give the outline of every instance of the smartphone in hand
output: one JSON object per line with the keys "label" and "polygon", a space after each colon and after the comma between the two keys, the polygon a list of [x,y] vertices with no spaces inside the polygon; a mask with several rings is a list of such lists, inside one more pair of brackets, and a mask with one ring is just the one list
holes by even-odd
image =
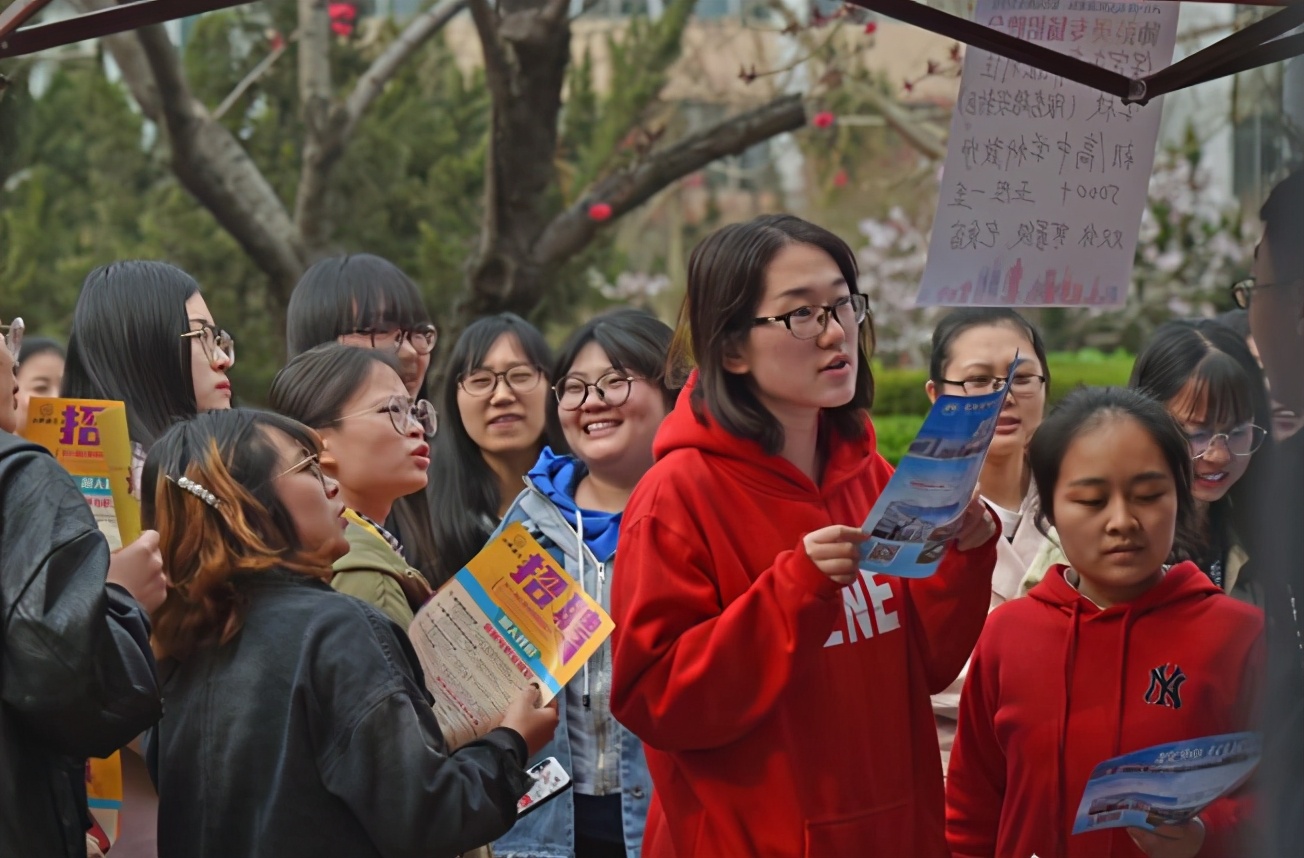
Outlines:
{"label": "smartphone in hand", "polygon": [[536,780],[530,790],[518,801],[517,810],[518,819],[572,787],[572,779],[555,757],[548,757],[526,771]]}

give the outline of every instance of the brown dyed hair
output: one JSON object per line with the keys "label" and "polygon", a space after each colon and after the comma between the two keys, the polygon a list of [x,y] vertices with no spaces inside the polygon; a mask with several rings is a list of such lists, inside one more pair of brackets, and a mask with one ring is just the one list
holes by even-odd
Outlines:
{"label": "brown dyed hair", "polygon": [[[692,252],[688,264],[687,287],[669,357],[667,373],[672,383],[681,381],[695,363],[699,374],[690,402],[699,420],[706,423],[705,412],[733,435],[758,442],[767,453],[774,456],[783,448],[783,426],[752,392],[749,377],[728,372],[724,366],[727,355],[739,348],[749,335],[765,292],[767,269],[776,255],[789,244],[807,244],[825,251],[836,262],[852,294],[858,293],[858,268],[854,253],[846,242],[828,230],[791,215],[764,215],[745,223],[726,226],[707,237]],[[826,410],[827,425],[845,437],[859,438],[865,435],[867,410],[872,406],[874,385],[870,364],[874,343],[872,315],[868,315],[857,336],[859,359],[854,395],[847,404]]]}
{"label": "brown dyed hair", "polygon": [[[273,489],[272,479],[287,467],[273,441],[273,432],[280,432],[309,453],[321,452],[317,434],[294,420],[272,413],[247,409],[212,411],[174,425],[153,444],[145,464],[142,480],[142,523],[159,532],[163,564],[169,579],[168,596],[153,617],[155,651],[159,658],[186,659],[199,648],[227,643],[239,631],[248,602],[242,587],[253,576],[279,568],[327,580],[331,572],[329,559],[316,555],[299,543],[293,519]],[[173,482],[186,476],[220,500],[216,508]]]}

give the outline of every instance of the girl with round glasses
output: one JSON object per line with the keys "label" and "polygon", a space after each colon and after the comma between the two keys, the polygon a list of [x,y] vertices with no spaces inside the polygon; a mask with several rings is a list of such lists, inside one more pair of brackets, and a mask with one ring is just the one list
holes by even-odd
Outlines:
{"label": "girl with round glasses", "polygon": [[1262,590],[1254,578],[1245,545],[1254,526],[1271,456],[1267,427],[1271,427],[1271,408],[1262,371],[1242,338],[1213,320],[1173,321],[1158,328],[1135,362],[1129,385],[1160,401],[1187,434],[1194,470],[1193,493],[1198,514],[1200,541],[1177,546],[1225,592],[1262,607]]}
{"label": "girl with round glasses", "polygon": [[[1045,346],[1039,331],[1020,314],[1006,308],[963,308],[950,311],[934,329],[926,393],[934,403],[940,395],[979,396],[1001,389],[1017,353],[1020,362],[1011,381],[979,479],[981,497],[999,517],[1003,538],[996,543],[996,566],[992,577],[989,610],[1022,595],[1025,577],[1035,583],[1056,558],[1054,545],[1037,526],[1037,497],[1027,456],[1028,445],[1044,416],[1050,372]],[[956,732],[961,693],[968,665],[949,687],[931,697],[945,772]]]}
{"label": "girl with round glasses", "polygon": [[[407,394],[419,400],[428,399],[426,378],[439,335],[416,283],[389,260],[370,254],[349,254],[319,260],[306,270],[295,287],[287,307],[286,334],[289,359],[320,345],[334,342],[387,354],[397,361]],[[438,564],[428,488],[398,500],[384,526],[403,543],[409,563],[434,583]]]}
{"label": "girl with round glasses", "polygon": [[893,471],[876,449],[870,418],[872,329],[862,308],[855,255],[845,242],[825,229],[788,215],[768,215],[714,232],[692,251],[672,368],[684,366],[690,353],[697,368],[654,440],[654,460],[624,508],[614,576],[611,708],[616,718],[642,740],[654,786],[642,854],[650,858],[672,855],[826,856],[871,855],[949,856],[944,833],[941,765],[928,699],[956,678],[986,617],[998,532],[994,518],[977,499],[960,499],[961,521],[935,576],[914,581],[860,572],[859,554],[868,537],[860,529]]}
{"label": "girl with round glasses", "polygon": [[[545,447],[499,528],[521,521],[588,592],[610,610],[612,571],[623,511],[636,484],[652,465],[654,437],[678,392],[665,379],[665,362],[673,331],[644,310],[624,309],[601,314],[572,333],[555,364],[552,407],[548,417],[570,454]],[[524,819],[493,847],[496,856],[575,856],[579,858],[637,858],[652,790],[641,741],[613,719],[610,709],[610,645],[604,644],[560,696],[560,724],[553,739],[537,758],[556,757],[573,777],[574,789]]]}
{"label": "girl with round glasses", "polygon": [[426,489],[430,459],[429,438],[435,434],[434,412],[425,400],[412,401],[400,376],[398,362],[391,353],[330,343],[300,354],[276,375],[268,397],[271,408],[318,431],[322,445],[320,465],[327,476],[338,483],[340,496],[346,508],[348,553],[334,562],[333,588],[373,604],[405,629],[430,592],[428,581],[405,558],[403,544],[384,524],[398,499]]}
{"label": "girl with round glasses", "polygon": [[438,489],[431,492],[434,534],[439,554],[436,584],[449,579],[482,548],[521,489],[523,476],[535,465],[543,446],[550,389],[545,368],[552,364],[552,354],[539,330],[514,313],[504,313],[479,319],[467,327],[452,349],[446,380],[439,401],[446,425],[435,441],[432,469],[439,475]]}

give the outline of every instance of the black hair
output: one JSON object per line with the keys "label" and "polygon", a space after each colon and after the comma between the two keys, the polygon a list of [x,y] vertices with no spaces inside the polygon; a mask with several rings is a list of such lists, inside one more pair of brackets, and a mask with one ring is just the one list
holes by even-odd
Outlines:
{"label": "black hair", "polygon": [[397,375],[400,371],[398,361],[391,355],[378,350],[358,348],[336,343],[328,343],[313,348],[296,356],[276,374],[271,385],[268,403],[271,408],[312,428],[320,430],[332,424],[342,416],[344,406],[368,380],[375,364],[379,363],[393,369]]}
{"label": "black hair", "polygon": [[[712,233],[693,249],[688,263],[687,288],[668,362],[668,374],[680,381],[690,365],[695,363],[699,374],[690,399],[697,418],[704,423],[706,411],[725,430],[738,437],[758,442],[766,453],[774,456],[784,447],[783,426],[754,393],[748,377],[725,370],[726,357],[749,336],[765,292],[766,274],[772,260],[788,245],[806,244],[826,252],[837,265],[852,294],[859,294],[857,257],[846,242],[830,231],[790,214],[763,215],[745,223],[728,225]],[[845,438],[863,438],[867,430],[867,414],[873,402],[874,384],[870,362],[873,349],[873,319],[867,311],[865,324],[847,337],[856,339],[859,358],[853,396],[847,404],[824,410],[829,426]]]}
{"label": "black hair", "polygon": [[1279,283],[1289,283],[1304,278],[1304,241],[1300,240],[1304,233],[1304,205],[1300,205],[1304,197],[1304,167],[1297,168],[1271,190],[1260,211],[1260,218],[1264,225],[1264,237],[1267,241],[1274,275]]}
{"label": "black hair", "polygon": [[361,329],[411,328],[432,322],[417,286],[402,270],[387,260],[371,254],[352,254],[322,259],[310,266],[301,276],[292,293],[287,308],[286,334],[288,354],[291,358],[316,346],[336,340],[339,336]]}
{"label": "black hair", "polygon": [[963,333],[974,328],[994,326],[1008,327],[1027,337],[1042,368],[1041,374],[1046,377],[1045,387],[1049,390],[1051,373],[1044,341],[1037,327],[1018,313],[1008,308],[975,307],[952,310],[938,323],[933,332],[929,368],[929,378],[936,384],[942,384],[945,375],[944,367],[952,357],[951,351],[955,340]]}
{"label": "black hair", "polygon": [[1177,511],[1172,561],[1189,558],[1186,548],[1196,539],[1197,516],[1192,492],[1193,472],[1188,439],[1176,421],[1160,403],[1134,390],[1117,387],[1080,387],[1070,392],[1038,427],[1029,445],[1029,461],[1039,498],[1039,519],[1053,525],[1055,521],[1054,496],[1065,454],[1074,440],[1098,427],[1107,420],[1123,418],[1135,421],[1150,435],[1160,450],[1173,477],[1177,493]]}
{"label": "black hair", "polygon": [[515,313],[502,313],[478,319],[465,329],[452,349],[439,401],[440,413],[444,416],[433,446],[431,472],[438,475],[438,489],[433,479],[429,490],[435,538],[439,553],[435,587],[451,578],[482,548],[492,532],[485,522],[497,523],[501,500],[497,478],[462,422],[457,393],[461,377],[480,366],[488,353],[501,336],[512,336],[517,340],[527,360],[546,375],[553,361],[551,351],[539,330]]}
{"label": "black hair", "polygon": [[116,400],[125,402],[130,439],[147,450],[175,421],[196,416],[197,410],[192,372],[190,341],[181,337],[191,329],[184,303],[199,291],[198,283],[188,274],[171,264],[157,261],[120,261],[96,268],[86,278],[75,307],[61,392],[64,397]]}
{"label": "black hair", "polygon": [[[635,374],[658,386],[667,412],[673,409],[681,385],[673,385],[665,373],[667,356],[674,330],[649,312],[634,308],[620,308],[597,315],[572,332],[562,347],[550,378],[558,381],[568,374],[580,352],[591,343],[597,343],[617,371]],[[556,450],[564,451],[565,444],[554,399],[548,410],[549,433]]]}
{"label": "black hair", "polygon": [[1236,308],[1229,311],[1222,313],[1215,317],[1215,321],[1233,331],[1243,339],[1248,339],[1252,334],[1250,326],[1248,309]]}
{"label": "black hair", "polygon": [[[1231,538],[1241,542],[1249,538],[1257,518],[1273,456],[1271,435],[1272,411],[1262,370],[1241,336],[1215,320],[1173,320],[1158,327],[1134,364],[1129,386],[1168,406],[1189,383],[1193,384],[1192,401],[1205,407],[1205,423],[1215,427],[1228,427],[1251,421],[1265,430],[1263,446],[1255,452],[1243,476],[1209,509],[1210,527],[1203,538],[1187,547],[1193,556],[1200,557],[1216,539],[1225,543]],[[1174,415],[1180,421],[1190,415]]]}
{"label": "black hair", "polygon": [[19,363],[36,357],[42,354],[56,354],[62,359],[66,359],[66,352],[63,346],[56,340],[46,337],[27,337],[21,342],[20,354],[16,356]]}

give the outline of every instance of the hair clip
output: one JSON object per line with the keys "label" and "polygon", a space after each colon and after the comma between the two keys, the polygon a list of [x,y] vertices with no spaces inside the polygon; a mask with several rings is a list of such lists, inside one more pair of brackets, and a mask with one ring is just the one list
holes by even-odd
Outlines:
{"label": "hair clip", "polygon": [[168,480],[172,482],[180,488],[189,492],[202,500],[207,504],[215,508],[222,502],[215,495],[198,483],[186,477],[174,478],[169,475],[165,475]]}

